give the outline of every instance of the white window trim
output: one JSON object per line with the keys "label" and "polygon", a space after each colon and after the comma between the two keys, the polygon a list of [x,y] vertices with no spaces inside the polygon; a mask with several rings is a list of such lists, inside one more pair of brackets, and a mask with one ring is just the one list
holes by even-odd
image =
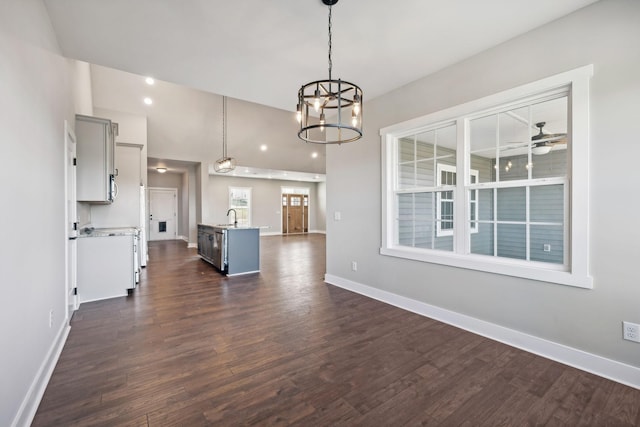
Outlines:
{"label": "white window trim", "polygon": [[252,222],[252,187],[242,187],[230,186],[228,189],[228,209],[232,209],[232,191],[237,190],[248,191],[248,200],[247,211],[248,213],[247,217],[248,224],[247,222],[246,226],[251,226]]}
{"label": "white window trim", "polygon": [[[382,243],[380,253],[385,255],[482,271],[583,288],[593,288],[593,280],[589,273],[589,179],[588,175],[589,135],[589,83],[593,73],[593,65],[588,65],[463,104],[380,129],[382,160]],[[571,142],[568,151],[569,160],[568,180],[572,184],[569,192],[568,255],[568,266],[509,259],[470,254],[464,233],[458,233],[454,240],[454,252],[437,251],[401,246],[395,241],[398,232],[397,228],[395,198],[396,178],[394,173],[398,155],[395,147],[397,139],[434,128],[443,123],[456,121],[459,127],[468,127],[468,118],[480,113],[485,114],[494,109],[525,102],[530,98],[536,98],[542,93],[569,88],[568,93]],[[468,209],[469,200],[465,197],[466,205],[454,210],[454,222],[463,223]],[[467,153],[469,146],[468,132],[459,133],[457,151]],[[469,170],[469,156],[457,156],[457,170]],[[464,191],[465,183],[458,180],[458,187]]]}

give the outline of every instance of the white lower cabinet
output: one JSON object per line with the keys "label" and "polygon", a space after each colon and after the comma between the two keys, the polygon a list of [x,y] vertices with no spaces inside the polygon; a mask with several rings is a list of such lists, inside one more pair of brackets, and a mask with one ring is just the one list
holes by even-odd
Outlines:
{"label": "white lower cabinet", "polygon": [[78,267],[77,288],[78,298],[80,303],[128,295],[128,289],[135,288],[136,280],[136,268],[134,261],[136,255],[134,251],[135,235],[117,235],[115,236],[107,236],[78,238]]}

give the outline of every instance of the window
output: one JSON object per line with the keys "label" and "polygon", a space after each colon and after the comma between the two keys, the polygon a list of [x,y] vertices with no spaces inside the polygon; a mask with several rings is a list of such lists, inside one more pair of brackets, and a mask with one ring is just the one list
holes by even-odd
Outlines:
{"label": "window", "polygon": [[588,273],[587,223],[588,195],[588,82],[592,72],[591,65],[475,101],[383,129],[384,202],[382,254],[583,287],[592,287]]}
{"label": "window", "polygon": [[[438,192],[437,211],[436,218],[438,219],[437,236],[453,235],[453,209],[454,207],[453,190]],[[456,186],[456,166],[437,163],[437,183],[438,187],[445,186]],[[470,195],[470,231],[473,233],[477,232],[477,221],[476,223],[478,205],[476,202],[476,190],[471,190]],[[477,183],[478,175],[478,170],[470,170],[471,185]]]}
{"label": "window", "polygon": [[229,209],[234,209],[236,212],[238,225],[251,226],[251,188],[229,187]]}

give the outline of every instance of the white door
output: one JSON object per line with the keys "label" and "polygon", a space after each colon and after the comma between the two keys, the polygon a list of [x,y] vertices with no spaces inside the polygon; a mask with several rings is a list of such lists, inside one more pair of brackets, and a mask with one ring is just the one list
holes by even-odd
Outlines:
{"label": "white door", "polygon": [[77,309],[78,305],[76,291],[77,281],[77,215],[76,174],[76,142],[75,135],[65,120],[65,163],[66,185],[65,197],[66,199],[66,230],[67,242],[66,246],[67,250],[66,259],[66,286],[65,295],[67,311],[66,317],[70,318],[71,314]]}
{"label": "white door", "polygon": [[160,240],[167,240],[176,239],[177,235],[176,225],[177,223],[177,189],[169,189],[149,188],[149,241]]}

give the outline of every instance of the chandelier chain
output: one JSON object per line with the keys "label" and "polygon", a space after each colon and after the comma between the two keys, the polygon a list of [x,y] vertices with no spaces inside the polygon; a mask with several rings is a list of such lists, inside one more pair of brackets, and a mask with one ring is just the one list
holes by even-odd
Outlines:
{"label": "chandelier chain", "polygon": [[332,78],[332,7],[333,6],[329,5],[328,26],[328,48],[329,46],[328,55],[328,62],[329,80],[333,79]]}

